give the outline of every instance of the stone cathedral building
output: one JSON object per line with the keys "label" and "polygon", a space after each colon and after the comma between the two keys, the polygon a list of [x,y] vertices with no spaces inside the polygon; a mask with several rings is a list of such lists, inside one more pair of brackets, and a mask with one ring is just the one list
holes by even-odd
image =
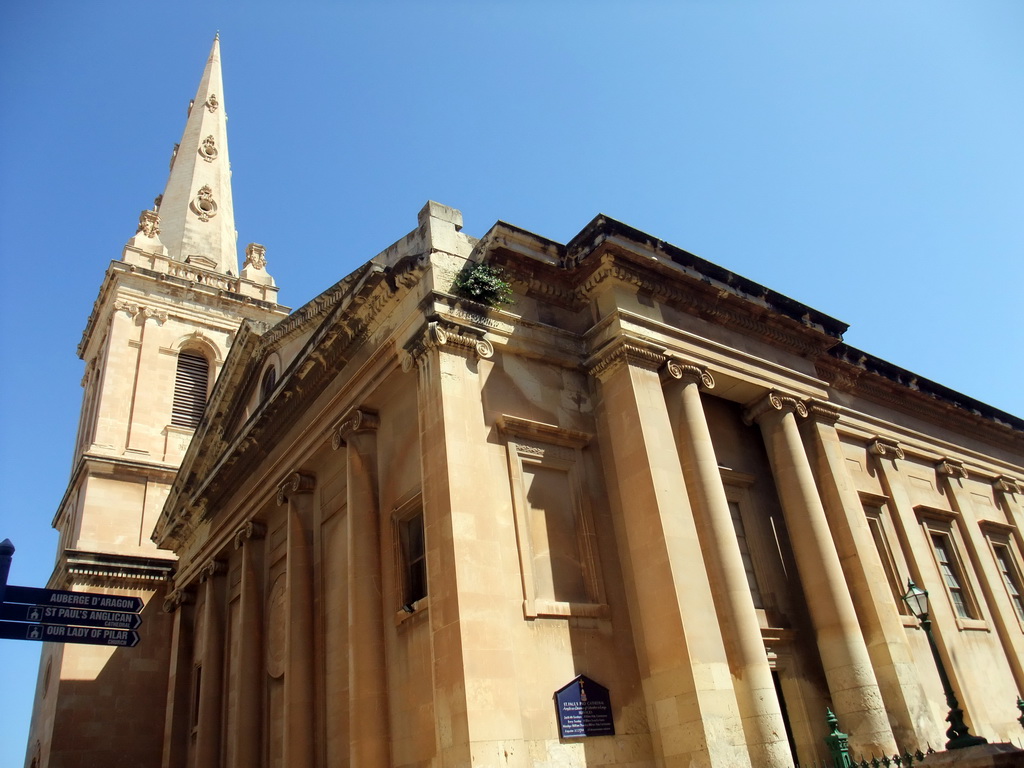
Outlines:
{"label": "stone cathedral building", "polygon": [[[185,768],[242,767],[640,766],[781,767],[825,758],[825,707],[834,711],[855,752],[880,755],[944,744],[946,704],[925,635],[900,598],[909,578],[930,591],[935,638],[972,731],[996,743],[1020,736],[1016,698],[1024,689],[1024,422],[844,344],[845,323],[612,219],[599,215],[566,244],[499,222],[479,238],[465,234],[460,211],[429,201],[411,231],[294,313],[279,305],[261,246],[250,244],[238,270],[218,42],[214,43],[162,196],[107,272],[78,350],[87,367],[76,464],[53,524],[62,535],[51,587],[143,596],[143,641],[135,648],[45,646],[26,764],[34,768],[109,765]],[[568,735],[554,694],[572,685],[608,700],[598,736]]]}

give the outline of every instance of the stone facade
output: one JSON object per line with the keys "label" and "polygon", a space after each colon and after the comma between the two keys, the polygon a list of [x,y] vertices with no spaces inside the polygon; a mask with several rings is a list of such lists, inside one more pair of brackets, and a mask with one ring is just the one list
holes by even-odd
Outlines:
{"label": "stone facade", "polygon": [[[478,240],[463,233],[461,212],[430,201],[411,232],[284,320],[277,305],[168,273],[184,262],[169,254],[165,273],[126,259],[112,265],[90,326],[123,343],[87,341],[121,370],[152,370],[134,362],[149,353],[165,373],[141,388],[125,380],[83,446],[88,462],[131,476],[139,464],[159,466],[159,487],[132,503],[128,485],[96,481],[82,501],[63,504],[56,525],[93,501],[111,516],[90,549],[152,559],[169,582],[147,591],[163,658],[114,653],[115,667],[95,661],[93,676],[135,680],[132,663],[151,671],[153,692],[137,716],[157,737],[157,748],[134,762],[166,768],[364,766],[788,766],[825,759],[826,706],[835,712],[855,752],[877,755],[942,746],[946,706],[926,639],[899,599],[909,578],[930,590],[937,643],[973,731],[995,742],[1020,737],[1016,696],[1024,687],[1023,540],[1024,422],[844,344],[844,323],[602,215],[563,245],[499,222]],[[203,340],[219,373],[201,422],[175,443],[161,421],[139,421],[136,413],[169,413],[171,359],[191,341]],[[614,735],[561,739],[553,695],[581,674],[609,690]],[[456,277],[481,265],[502,270],[513,303],[491,307],[458,294]],[[37,765],[92,765],[109,760],[97,754],[75,761],[51,745]],[[85,705],[60,691],[38,697],[39,712]],[[234,278],[211,268],[210,280],[243,279],[247,291],[268,290],[272,282]],[[253,249],[245,270],[264,269],[262,250]],[[153,398],[144,408],[132,409],[131,391]],[[77,546],[62,544],[61,568]]]}

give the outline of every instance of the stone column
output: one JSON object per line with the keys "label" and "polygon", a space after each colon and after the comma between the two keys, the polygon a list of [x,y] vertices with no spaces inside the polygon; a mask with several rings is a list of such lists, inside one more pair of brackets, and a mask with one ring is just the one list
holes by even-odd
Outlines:
{"label": "stone column", "polygon": [[952,499],[954,510],[958,512],[962,522],[962,535],[969,559],[980,577],[980,585],[983,596],[990,609],[993,623],[1007,659],[1018,691],[1024,691],[1024,643],[1015,611],[1007,596],[1002,575],[999,571],[975,515],[968,490],[963,485],[968,479],[968,472],[961,462],[945,459],[937,465],[940,482],[944,479],[948,490],[948,497]]}
{"label": "stone column", "polygon": [[687,489],[658,372],[665,355],[638,340],[619,338],[588,361],[590,372],[600,380],[599,423],[604,439],[602,453],[617,503],[613,505],[616,536],[629,598],[629,609],[657,764],[670,767],[750,766],[750,762],[726,651],[703,555],[688,498]]}
{"label": "stone column", "polygon": [[794,759],[787,740],[785,727],[739,545],[700,394],[700,386],[710,389],[714,387],[714,379],[707,370],[696,365],[670,360],[665,367],[666,375],[680,382],[681,421],[676,424],[676,440],[690,497],[710,536],[702,547],[724,590],[715,594],[715,602],[726,625],[727,647],[731,649],[738,703],[752,764],[756,766],[792,766]]}
{"label": "stone column", "polygon": [[190,589],[175,589],[168,594],[163,605],[164,611],[175,614],[173,618],[167,701],[161,768],[183,768],[187,765],[192,698],[191,694],[194,644],[193,631],[193,611],[194,595]]}
{"label": "stone column", "polygon": [[221,767],[224,672],[224,574],[226,570],[224,563],[212,558],[200,570],[200,581],[203,585],[204,596],[202,634],[201,674],[199,686],[195,768],[217,768]]}
{"label": "stone column", "polygon": [[249,521],[235,534],[234,543],[236,550],[241,550],[241,578],[239,602],[238,632],[234,640],[238,667],[236,728],[231,737],[234,741],[234,768],[248,768],[259,765],[262,746],[262,714],[263,680],[262,647],[263,623],[262,566],[257,551],[266,531],[262,524]]}
{"label": "stone column", "polygon": [[312,492],[315,486],[315,476],[302,472],[293,472],[279,488],[277,500],[279,506],[287,504],[286,578],[285,599],[287,621],[284,684],[284,731],[283,738],[284,764],[290,768],[312,768],[315,761],[315,709],[312,564]]}
{"label": "stone column", "polygon": [[807,403],[809,418],[805,435],[809,433],[819,486],[827,518],[851,594],[864,638],[897,742],[901,746],[925,743],[915,724],[917,714],[928,706],[923,688],[916,680],[916,666],[898,608],[894,603],[887,577],[877,557],[872,556],[876,549],[859,494],[846,472],[846,458],[836,426],[840,413],[834,405],[813,399]]}
{"label": "stone column", "polygon": [[761,429],[780,499],[832,700],[833,710],[847,732],[854,749],[870,754],[893,754],[896,746],[866,646],[808,458],[801,439],[796,416],[807,417],[806,405],[796,399],[776,392],[771,392],[747,410],[747,423],[757,422]]}
{"label": "stone column", "polygon": [[390,763],[389,718],[384,640],[380,529],[381,525],[377,485],[377,458],[376,433],[380,420],[373,411],[355,408],[346,413],[337,429],[333,442],[335,449],[345,446],[347,467],[349,662],[349,704],[350,766],[354,768],[386,768]]}
{"label": "stone column", "polygon": [[[493,522],[508,503],[507,468],[489,461],[480,372],[494,354],[493,346],[478,330],[432,320],[405,347],[403,370],[417,372],[423,510],[427,565],[429,629],[433,653],[432,664],[438,764],[446,766],[495,765],[523,768],[531,764],[528,751],[509,747],[525,737],[512,635],[521,619],[497,600],[495,587],[508,575],[499,555],[506,542]],[[492,470],[502,473],[503,482],[490,482]],[[491,629],[485,634],[475,629],[484,621]]]}

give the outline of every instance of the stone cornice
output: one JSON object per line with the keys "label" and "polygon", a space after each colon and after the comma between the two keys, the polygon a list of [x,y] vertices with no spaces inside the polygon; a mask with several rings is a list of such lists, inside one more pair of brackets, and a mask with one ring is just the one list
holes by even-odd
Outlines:
{"label": "stone cornice", "polygon": [[[187,539],[198,520],[190,511],[192,497],[205,499],[211,508],[244,479],[248,468],[268,454],[280,436],[294,425],[302,409],[334,380],[353,354],[359,352],[388,306],[394,306],[406,292],[416,285],[426,265],[421,255],[403,259],[388,269],[370,262],[354,272],[352,280],[342,280],[336,287],[341,294],[324,300],[322,307],[310,301],[305,322],[318,323],[310,338],[282,376],[272,398],[260,404],[244,425],[239,425],[241,411],[248,401],[248,391],[258,380],[267,353],[292,336],[292,328],[272,329],[268,338],[252,332],[240,332],[216,384],[206,413],[187,451],[153,536],[160,546],[177,548]],[[386,344],[376,351],[388,357],[394,354]]]}
{"label": "stone cornice", "polygon": [[969,434],[978,434],[981,438],[1002,445],[1011,445],[1017,450],[1024,448],[1024,420],[994,408],[845,344],[839,344],[816,362],[817,372],[831,387],[917,417],[928,422],[942,424],[953,430]]}
{"label": "stone cornice", "polygon": [[183,295],[188,290],[201,303],[237,312],[239,307],[250,306],[282,317],[287,314],[288,308],[274,303],[246,296],[239,292],[243,278],[231,278],[220,273],[177,262],[172,262],[185,271],[182,277],[119,261],[112,261],[108,268],[96,300],[91,311],[77,349],[78,357],[85,359],[86,349],[95,330],[103,321],[108,312],[116,311],[111,295],[125,278],[134,277],[159,285],[169,295]]}
{"label": "stone cornice", "polygon": [[64,550],[48,583],[49,588],[65,589],[74,584],[118,588],[156,588],[155,584],[169,581],[173,576],[177,562],[173,559],[111,554],[73,550]]}

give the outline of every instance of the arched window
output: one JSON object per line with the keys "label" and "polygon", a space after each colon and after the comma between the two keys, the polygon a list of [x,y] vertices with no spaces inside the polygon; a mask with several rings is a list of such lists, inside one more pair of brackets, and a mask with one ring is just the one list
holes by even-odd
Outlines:
{"label": "arched window", "polygon": [[262,402],[267,400],[276,385],[277,375],[275,366],[270,366],[265,371],[262,378],[261,385],[260,401]]}
{"label": "arched window", "polygon": [[171,425],[194,429],[201,419],[207,399],[209,376],[209,363],[203,355],[195,351],[180,351],[178,357],[171,420]]}

